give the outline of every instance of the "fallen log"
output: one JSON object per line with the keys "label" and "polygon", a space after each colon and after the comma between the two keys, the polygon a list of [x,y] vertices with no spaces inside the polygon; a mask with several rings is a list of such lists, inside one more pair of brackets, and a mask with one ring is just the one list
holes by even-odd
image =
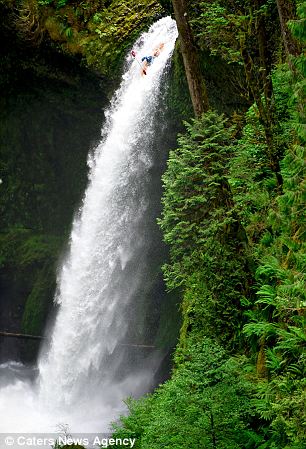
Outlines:
{"label": "fallen log", "polygon": [[[8,337],[24,339],[44,340],[48,338],[44,336],[40,336],[25,334],[8,332],[0,331],[0,337]],[[118,346],[125,346],[129,347],[146,348],[153,349],[156,347],[152,345],[139,344],[121,343],[119,343]]]}
{"label": "fallen log", "polygon": [[0,331],[0,337],[9,337],[25,339],[32,339],[39,340],[46,339],[46,337],[42,336],[38,336],[26,334],[17,333],[7,332]]}
{"label": "fallen log", "polygon": [[118,346],[126,346],[130,347],[147,348],[154,348],[156,347],[151,345],[137,344],[121,343],[119,343]]}

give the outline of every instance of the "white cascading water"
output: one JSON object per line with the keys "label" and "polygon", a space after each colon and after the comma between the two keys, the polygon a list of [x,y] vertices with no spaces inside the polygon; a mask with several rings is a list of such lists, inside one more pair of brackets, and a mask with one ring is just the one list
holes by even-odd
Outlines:
{"label": "white cascading water", "polygon": [[112,420],[116,419],[123,409],[122,400],[129,395],[143,393],[149,388],[152,379],[150,362],[141,370],[124,373],[125,355],[123,350],[128,329],[133,323],[128,312],[135,295],[141,293],[147,274],[146,234],[143,230],[143,220],[149,203],[144,188],[146,178],[152,164],[152,149],[148,151],[153,134],[163,73],[172,54],[177,34],[175,22],[169,17],[160,20],[137,40],[133,49],[141,56],[152,54],[152,49],[162,42],[166,45],[150,67],[146,76],[141,76],[138,62],[128,54],[126,61],[127,70],[106,114],[106,122],[103,128],[101,142],[89,159],[90,172],[88,185],[80,211],[73,224],[69,252],[59,273],[56,300],[59,306],[48,347],[43,349],[39,362],[39,374],[35,386],[21,379],[2,387],[0,391],[0,432],[33,432],[54,431],[55,426],[62,423],[69,424],[70,430],[79,432],[105,431]]}

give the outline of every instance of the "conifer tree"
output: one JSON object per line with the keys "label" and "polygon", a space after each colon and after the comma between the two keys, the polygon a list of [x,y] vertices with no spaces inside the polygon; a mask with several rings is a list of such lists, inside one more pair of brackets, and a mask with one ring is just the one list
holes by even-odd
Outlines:
{"label": "conifer tree", "polygon": [[227,178],[227,166],[231,151],[230,147],[233,129],[227,126],[225,117],[214,112],[210,112],[187,125],[187,133],[180,137],[178,149],[170,153],[167,171],[163,177],[164,189],[162,218],[159,222],[164,233],[164,239],[170,246],[171,263],[164,267],[165,278],[169,288],[181,287],[185,292],[184,306],[187,310],[186,322],[195,322],[206,329],[208,335],[213,336],[228,346],[234,345],[242,325],[241,303],[249,288],[248,283],[249,271],[245,254],[246,239],[244,230],[236,215]]}

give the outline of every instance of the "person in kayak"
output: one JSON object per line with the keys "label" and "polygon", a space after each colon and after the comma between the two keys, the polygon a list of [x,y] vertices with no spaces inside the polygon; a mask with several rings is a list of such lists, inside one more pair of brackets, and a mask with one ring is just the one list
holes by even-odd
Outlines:
{"label": "person in kayak", "polygon": [[160,43],[158,46],[153,49],[152,55],[146,56],[144,56],[141,60],[142,64],[143,62],[142,69],[142,74],[146,74],[147,68],[153,63],[155,58],[159,56],[164,47],[164,43]]}

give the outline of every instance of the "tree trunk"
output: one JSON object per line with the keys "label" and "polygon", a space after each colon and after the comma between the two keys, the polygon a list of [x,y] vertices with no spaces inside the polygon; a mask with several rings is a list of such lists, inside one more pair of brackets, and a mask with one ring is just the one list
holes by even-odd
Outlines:
{"label": "tree trunk", "polygon": [[288,59],[291,54],[295,56],[299,54],[299,48],[290,31],[287,24],[289,20],[293,19],[295,15],[295,6],[292,0],[276,0],[279,17],[280,21],[282,38],[286,53]]}
{"label": "tree trunk", "polygon": [[241,55],[244,62],[244,66],[248,87],[254,99],[258,109],[261,123],[264,129],[267,147],[267,155],[269,159],[271,168],[275,174],[279,192],[282,192],[283,181],[280,168],[280,158],[282,154],[283,148],[278,146],[274,138],[275,131],[278,125],[275,120],[272,79],[271,75],[272,71],[272,55],[269,49],[269,44],[267,26],[267,19],[260,10],[265,4],[264,0],[254,0],[251,7],[253,26],[251,28],[258,44],[258,56],[253,60],[246,46],[241,46]]}
{"label": "tree trunk", "polygon": [[172,0],[176,22],[178,29],[181,48],[188,85],[191,98],[195,115],[195,116],[199,116],[208,110],[209,106],[205,82],[200,69],[198,52],[195,46],[191,29],[187,17],[187,7],[186,0]]}
{"label": "tree trunk", "polygon": [[257,356],[256,367],[257,375],[259,378],[266,379],[268,378],[268,373],[267,366],[266,355],[265,351],[266,347],[265,337],[261,337],[259,344],[259,351]]}

